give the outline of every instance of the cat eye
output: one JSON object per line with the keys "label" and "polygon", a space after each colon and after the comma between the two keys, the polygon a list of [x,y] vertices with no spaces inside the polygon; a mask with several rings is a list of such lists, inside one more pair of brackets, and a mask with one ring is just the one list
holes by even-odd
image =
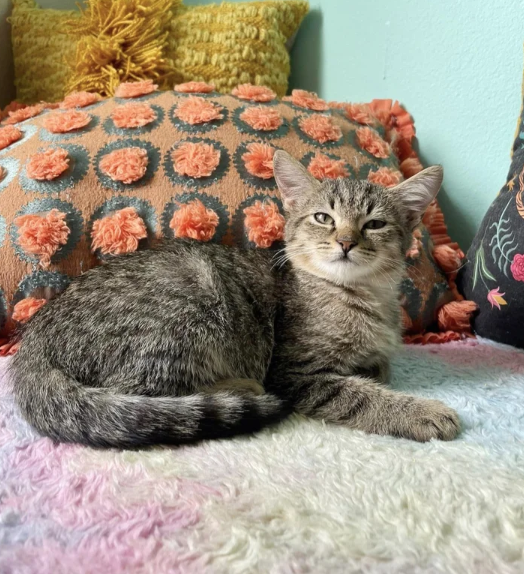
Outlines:
{"label": "cat eye", "polygon": [[386,224],[386,222],[385,221],[377,220],[371,220],[364,224],[363,229],[369,229],[374,230],[383,228]]}
{"label": "cat eye", "polygon": [[325,213],[319,212],[314,214],[314,217],[316,221],[320,223],[325,225],[329,225],[333,224],[334,221],[332,217]]}

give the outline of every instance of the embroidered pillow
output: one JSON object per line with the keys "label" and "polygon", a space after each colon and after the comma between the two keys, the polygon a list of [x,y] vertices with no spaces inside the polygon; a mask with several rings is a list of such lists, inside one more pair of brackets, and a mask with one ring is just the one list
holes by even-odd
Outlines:
{"label": "embroidered pillow", "polygon": [[479,312],[474,318],[473,325],[475,332],[479,335],[500,342],[524,348],[524,151],[524,108],[523,106],[513,147],[513,157],[506,182],[488,210],[467,254],[467,263],[459,274],[459,286],[466,296],[478,304]]}
{"label": "embroidered pillow", "polygon": [[[12,110],[0,126],[0,294],[0,319],[5,333],[28,318],[50,296],[66,287],[70,278],[111,257],[146,247],[160,238],[182,237],[275,250],[282,247],[284,220],[273,173],[272,159],[275,149],[284,149],[304,163],[315,177],[364,177],[388,187],[402,180],[401,166],[407,175],[422,168],[411,150],[401,164],[387,138],[393,139],[392,123],[410,118],[404,110],[389,114],[383,126],[375,116],[355,116],[358,106],[331,106],[314,94],[299,90],[280,101],[270,88],[243,84],[234,89],[231,95],[219,95],[207,84],[193,82],[177,86],[174,91],[158,92],[151,81],[120,85],[114,98],[104,100],[87,92],[69,95],[58,109],[46,110],[41,105]],[[427,226],[416,230],[408,257],[408,275],[402,288],[406,328],[412,335],[428,328],[447,329],[444,312],[455,297],[440,266],[439,247],[456,252],[449,247],[441,212],[435,202],[426,215]],[[447,254],[452,266],[460,264]],[[403,138],[396,132],[396,144]],[[369,109],[360,105],[362,114]]]}

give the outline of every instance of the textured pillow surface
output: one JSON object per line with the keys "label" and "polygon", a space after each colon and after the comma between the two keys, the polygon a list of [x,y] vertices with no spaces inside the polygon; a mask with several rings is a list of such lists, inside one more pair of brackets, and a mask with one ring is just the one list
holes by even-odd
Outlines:
{"label": "textured pillow surface", "polygon": [[[284,149],[304,163],[315,177],[363,177],[390,187],[403,179],[392,147],[383,139],[384,127],[370,117],[367,126],[348,118],[345,111],[332,108],[314,94],[297,90],[286,101],[277,99],[271,89],[247,85],[238,86],[230,96],[212,92],[210,86],[193,83],[182,85],[175,91],[155,91],[151,82],[121,85],[118,97],[102,100],[93,94],[79,93],[68,97],[59,108],[48,110],[38,106],[15,110],[0,126],[0,318],[5,332],[24,320],[51,296],[65,287],[70,278],[113,256],[144,248],[161,238],[182,237],[276,250],[282,246],[284,219],[272,169],[272,157],[275,149]],[[453,298],[446,277],[434,260],[431,235],[423,225],[414,235],[413,247],[408,254],[408,274],[403,285],[403,304],[410,333],[418,333],[435,323],[437,310]]]}

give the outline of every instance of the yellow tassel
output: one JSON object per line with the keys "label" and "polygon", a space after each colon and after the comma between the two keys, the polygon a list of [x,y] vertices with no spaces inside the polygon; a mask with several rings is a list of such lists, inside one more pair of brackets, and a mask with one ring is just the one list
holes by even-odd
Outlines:
{"label": "yellow tassel", "polygon": [[170,87],[173,82],[177,80],[173,72],[173,63],[166,55],[168,36],[164,24],[172,19],[172,9],[179,4],[182,0],[88,0],[88,5],[79,18],[67,22],[68,35],[79,38],[66,92],[83,91],[97,92],[103,96],[112,96],[120,82],[148,79],[154,80],[161,88]]}

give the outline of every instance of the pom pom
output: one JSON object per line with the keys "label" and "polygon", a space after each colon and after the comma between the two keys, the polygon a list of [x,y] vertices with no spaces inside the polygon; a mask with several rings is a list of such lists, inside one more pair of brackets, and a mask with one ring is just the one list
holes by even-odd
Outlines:
{"label": "pom pom", "polygon": [[263,86],[256,86],[249,83],[242,84],[233,89],[232,94],[240,99],[248,100],[256,102],[268,102],[274,100],[276,97],[276,93],[267,87]]}
{"label": "pom pom", "polygon": [[382,167],[375,171],[370,171],[367,179],[371,182],[375,184],[380,185],[384,187],[392,187],[397,185],[403,180],[403,176],[399,171],[391,169],[387,167]]}
{"label": "pom pom", "polygon": [[70,233],[70,230],[66,222],[66,214],[55,209],[51,209],[47,214],[28,214],[17,217],[14,221],[15,225],[18,226],[18,244],[24,251],[39,258],[41,267],[45,269],[49,266],[52,257],[60,247],[66,244]]}
{"label": "pom pom", "polygon": [[37,153],[31,157],[26,167],[27,176],[32,179],[41,180],[50,180],[55,179],[64,173],[67,169],[69,165],[69,160],[67,152],[61,148],[49,148],[42,152]]}
{"label": "pom pom", "polygon": [[471,301],[464,300],[462,301],[454,301],[446,304],[438,310],[438,324],[441,331],[467,332],[471,332],[471,318],[478,308],[477,304]]}
{"label": "pom pom", "polygon": [[117,149],[102,157],[99,164],[100,170],[113,180],[128,184],[135,182],[144,176],[146,172],[148,164],[148,160],[147,151],[138,147],[128,147],[130,148]]}
{"label": "pom pom", "polygon": [[215,91],[215,85],[204,82],[198,81],[192,81],[184,83],[175,85],[174,88],[175,91],[183,93],[209,93]]}
{"label": "pom pom", "polygon": [[256,130],[271,131],[278,129],[283,124],[283,119],[279,112],[273,108],[261,106],[249,107],[240,114],[240,119]]}
{"label": "pom pom", "polygon": [[412,244],[409,250],[407,251],[406,256],[408,258],[415,259],[419,257],[420,253],[423,248],[422,239],[422,234],[420,229],[414,229],[412,236]]}
{"label": "pom pom", "polygon": [[248,150],[242,156],[246,169],[251,175],[264,179],[269,179],[273,177],[273,157],[276,149],[266,144],[256,143],[251,143],[246,146]]}
{"label": "pom pom", "polygon": [[9,112],[13,112],[23,108],[27,107],[27,104],[24,104],[16,101],[12,101],[0,111],[0,122],[9,115]]}
{"label": "pom pom", "polygon": [[356,134],[358,143],[360,147],[368,152],[372,155],[378,158],[387,158],[390,154],[390,148],[388,143],[384,141],[376,131],[368,127],[362,127],[357,130]]}
{"label": "pom pom", "polygon": [[219,222],[219,216],[211,209],[207,208],[200,200],[196,199],[188,203],[182,204],[174,213],[170,223],[170,228],[174,230],[175,237],[180,238],[189,238],[206,242],[212,239]]}
{"label": "pom pom", "polygon": [[299,118],[299,125],[303,132],[313,139],[323,144],[332,141],[337,141],[342,138],[342,132],[339,126],[335,125],[332,118],[330,116],[322,115],[310,115]]}
{"label": "pom pom", "polygon": [[306,91],[307,90],[293,89],[291,96],[282,97],[283,101],[290,101],[295,106],[316,111],[327,111],[329,108],[328,104],[315,93]]}
{"label": "pom pom", "polygon": [[173,162],[174,169],[178,174],[196,178],[209,177],[217,167],[220,161],[221,152],[212,145],[203,143],[186,142],[179,145],[176,149],[171,152],[171,158]]}
{"label": "pom pom", "polygon": [[349,177],[349,173],[343,160],[334,160],[323,154],[317,152],[315,156],[311,160],[308,167],[308,171],[317,179],[335,179],[341,177]]}
{"label": "pom pom", "polygon": [[15,124],[36,116],[40,114],[46,107],[42,104],[37,104],[32,106],[28,106],[21,108],[8,112],[8,118],[4,122],[5,124],[10,125]]}
{"label": "pom pom", "polygon": [[179,104],[174,112],[174,115],[183,121],[192,125],[203,123],[223,118],[220,107],[203,98],[194,96],[190,96],[185,99]]}
{"label": "pom pom", "polygon": [[42,306],[46,304],[47,300],[45,299],[37,299],[32,297],[28,297],[21,300],[15,305],[13,310],[12,319],[20,323],[24,323],[28,321]]}
{"label": "pom pom", "polygon": [[157,115],[153,108],[149,104],[140,102],[132,102],[116,107],[113,111],[111,115],[114,125],[118,128],[133,128],[142,127],[152,122],[156,119]]}
{"label": "pom pom", "polygon": [[44,118],[43,125],[50,133],[65,133],[82,128],[88,125],[91,120],[91,116],[84,112],[72,109],[64,112],[55,112],[48,115]]}
{"label": "pom pom", "polygon": [[284,236],[285,219],[274,202],[269,200],[262,202],[257,200],[254,204],[244,209],[245,219],[244,223],[248,233],[249,240],[255,243],[259,248],[267,248],[271,246],[275,240],[282,240]]}
{"label": "pom pom", "polygon": [[79,91],[68,94],[60,105],[61,108],[66,109],[89,106],[101,100],[100,94],[84,91]]}
{"label": "pom pom", "polygon": [[139,241],[147,237],[147,230],[144,222],[133,207],[126,207],[94,222],[91,235],[92,237],[92,251],[99,249],[102,254],[107,255],[116,255],[133,252],[137,250],[139,245]]}
{"label": "pom pom", "polygon": [[368,104],[347,104],[344,108],[344,113],[347,118],[360,124],[365,125],[372,125],[376,123],[370,108]]}
{"label": "pom pom", "polygon": [[417,157],[408,158],[401,162],[400,169],[406,179],[407,179],[418,173],[423,170],[423,166]]}
{"label": "pom pom", "polygon": [[0,150],[4,149],[13,143],[21,139],[22,135],[22,131],[12,125],[8,125],[0,128]]}
{"label": "pom pom", "polygon": [[158,89],[158,85],[154,84],[152,80],[148,79],[144,80],[132,82],[123,82],[116,88],[114,96],[122,98],[133,98],[143,96],[152,93]]}
{"label": "pom pom", "polygon": [[464,253],[459,249],[454,249],[448,245],[442,244],[444,245],[438,245],[433,248],[433,257],[442,270],[449,274],[456,273],[459,269],[464,258]]}

